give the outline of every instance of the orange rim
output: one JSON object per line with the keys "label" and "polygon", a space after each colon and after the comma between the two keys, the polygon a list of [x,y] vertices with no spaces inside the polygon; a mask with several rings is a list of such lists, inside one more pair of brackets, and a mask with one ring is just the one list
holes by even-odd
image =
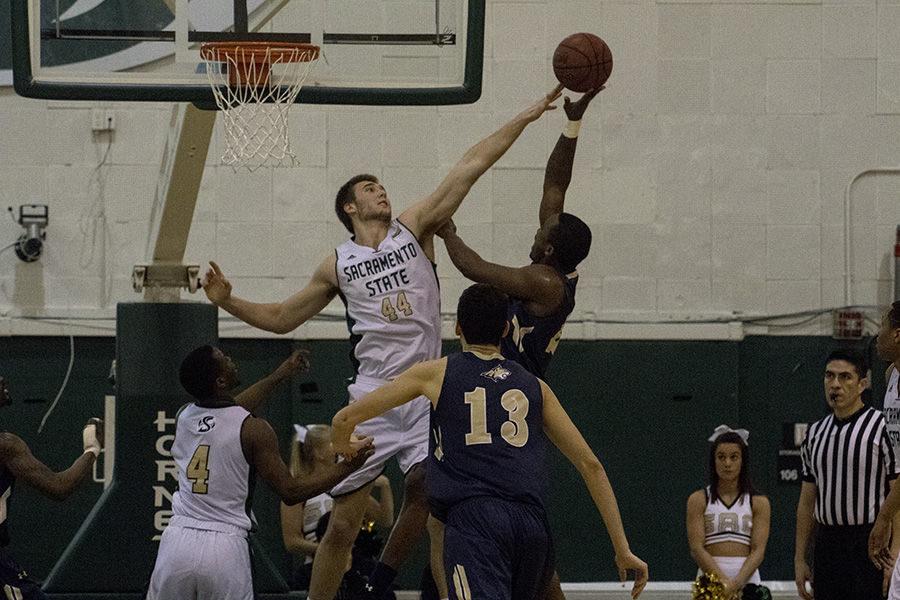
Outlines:
{"label": "orange rim", "polygon": [[241,41],[228,41],[226,42],[201,42],[201,57],[207,60],[218,61],[222,59],[233,60],[238,63],[257,62],[257,63],[272,62],[277,58],[282,62],[308,62],[318,59],[320,48],[315,44],[295,42]]}
{"label": "orange rim", "polygon": [[313,44],[294,42],[234,41],[226,42],[205,42],[201,44],[201,56],[204,60],[229,64],[228,75],[229,86],[233,88],[262,87],[268,85],[272,65],[315,61],[319,55],[319,47]]}

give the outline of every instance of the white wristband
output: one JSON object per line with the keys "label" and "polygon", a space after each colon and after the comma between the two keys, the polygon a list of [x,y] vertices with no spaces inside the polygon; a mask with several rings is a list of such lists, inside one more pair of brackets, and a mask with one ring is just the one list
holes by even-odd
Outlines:
{"label": "white wristband", "polygon": [[93,454],[95,458],[99,458],[100,449],[95,447],[90,447],[92,448],[88,448],[82,453],[85,454],[89,454],[87,453]]}
{"label": "white wristband", "polygon": [[581,121],[580,120],[576,121],[568,121],[566,126],[563,131],[562,135],[568,138],[577,138],[579,134],[581,126]]}

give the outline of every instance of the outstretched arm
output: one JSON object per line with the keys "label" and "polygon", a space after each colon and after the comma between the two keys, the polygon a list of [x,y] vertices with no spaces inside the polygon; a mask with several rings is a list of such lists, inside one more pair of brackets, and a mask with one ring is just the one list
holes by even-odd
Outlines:
{"label": "outstretched arm", "polygon": [[234,398],[236,403],[244,408],[252,414],[256,413],[271,396],[279,384],[299,373],[307,371],[309,367],[309,350],[296,350],[283,363],[270,374],[244,390]]}
{"label": "outstretched arm", "polygon": [[208,299],[214,304],[250,325],[266,331],[282,334],[290,332],[320,312],[336,296],[338,289],[335,270],[336,257],[331,253],[320,265],[306,287],[283,302],[277,303],[255,303],[237,297],[232,294],[232,286],[215,262],[210,262],[210,268],[204,276],[203,287]]}
{"label": "outstretched arm", "polygon": [[85,427],[83,431],[84,452],[67,470],[55,472],[33,456],[29,448],[22,439],[11,433],[0,434],[0,459],[5,467],[16,478],[23,481],[42,494],[52,499],[60,501],[69,497],[80,484],[88,478],[102,445],[97,434],[99,419],[92,419]]}
{"label": "outstretched arm", "polygon": [[423,395],[429,398],[433,405],[437,402],[446,366],[446,358],[416,364],[405,371],[394,380],[365,395],[358,400],[341,409],[334,417],[332,423],[332,444],[335,451],[340,454],[348,454],[351,437],[356,426],[365,421]]}
{"label": "outstretched arm", "polygon": [[576,102],[571,102],[569,98],[565,96],[564,109],[568,118],[568,122],[547,162],[543,187],[543,195],[539,212],[539,222],[542,226],[550,216],[563,212],[566,192],[571,181],[573,164],[582,117],[590,102],[602,88],[587,92]]}
{"label": "outstretched arm", "polygon": [[469,149],[462,158],[451,170],[434,192],[402,213],[399,218],[419,239],[431,235],[442,224],[453,216],[462,201],[479,177],[491,167],[512,145],[528,124],[538,119],[544,112],[556,108],[551,104],[559,97],[562,86],[559,85],[494,133]]}
{"label": "outstretched arm", "polygon": [[487,283],[513,297],[537,303],[552,308],[560,304],[564,291],[560,278],[549,266],[534,264],[523,267],[510,267],[488,262],[466,244],[457,234],[455,225],[451,219],[437,231],[437,235],[443,239],[451,261],[466,278],[479,283]]}
{"label": "outstretched arm", "polygon": [[632,598],[637,598],[648,581],[648,565],[631,552],[621,519],[615,495],[602,465],[560,404],[556,396],[546,383],[541,381],[543,396],[543,416],[545,432],[550,439],[579,471],[603,520],[614,547],[619,574],[623,581],[627,570],[633,570],[635,574],[635,583],[632,590]]}

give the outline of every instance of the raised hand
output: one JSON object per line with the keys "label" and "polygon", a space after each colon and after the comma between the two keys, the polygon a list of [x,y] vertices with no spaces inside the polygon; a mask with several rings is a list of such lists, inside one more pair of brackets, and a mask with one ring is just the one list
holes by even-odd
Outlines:
{"label": "raised hand", "polygon": [[103,432],[103,421],[98,418],[90,418],[84,427],[82,432],[83,444],[83,449],[85,453],[89,452],[93,453],[95,457],[98,456],[102,448]]}
{"label": "raised hand", "polygon": [[621,555],[616,555],[615,562],[619,573],[620,581],[625,582],[629,574],[629,571],[633,572],[635,582],[632,589],[631,595],[632,599],[636,599],[640,595],[647,583],[649,576],[648,567],[645,562],[629,551]]}
{"label": "raised hand", "polygon": [[310,366],[310,351],[307,349],[296,349],[273,373],[280,379],[286,379],[309,370]]}
{"label": "raised hand", "polygon": [[606,87],[602,86],[595,90],[590,90],[584,94],[580,99],[574,102],[567,96],[565,96],[563,107],[568,119],[572,121],[580,121],[590,102],[597,94]]}
{"label": "raised hand", "polygon": [[525,110],[521,115],[529,121],[535,121],[542,116],[544,112],[556,109],[556,105],[551,104],[561,96],[561,92],[563,88],[563,84],[558,85]]}
{"label": "raised hand", "polygon": [[213,304],[220,306],[229,300],[231,296],[232,286],[222,272],[219,266],[215,262],[210,261],[210,269],[208,269],[202,280],[202,286],[207,297]]}

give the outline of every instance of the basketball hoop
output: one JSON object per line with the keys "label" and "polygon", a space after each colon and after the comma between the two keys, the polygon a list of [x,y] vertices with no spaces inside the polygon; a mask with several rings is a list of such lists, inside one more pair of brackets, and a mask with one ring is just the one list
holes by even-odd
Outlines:
{"label": "basketball hoop", "polygon": [[230,41],[202,43],[200,54],[206,65],[206,71],[218,107],[222,112],[225,129],[225,146],[222,157],[222,163],[236,168],[245,167],[252,171],[264,165],[279,166],[294,166],[297,160],[291,149],[288,133],[288,113],[309,73],[313,62],[319,57],[319,47],[309,43]]}

